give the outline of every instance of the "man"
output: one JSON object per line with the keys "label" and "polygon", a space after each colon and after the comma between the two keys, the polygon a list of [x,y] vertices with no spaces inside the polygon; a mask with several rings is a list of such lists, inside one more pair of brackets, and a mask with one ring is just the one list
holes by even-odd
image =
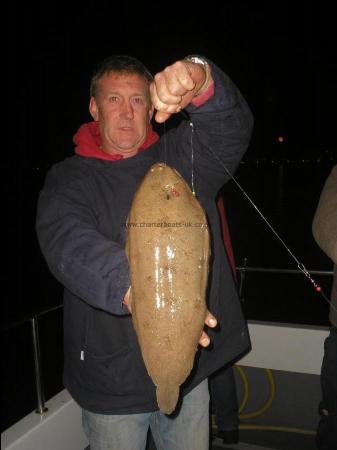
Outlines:
{"label": "man", "polygon": [[[131,57],[115,56],[102,62],[92,77],[89,109],[94,121],[81,127],[74,138],[76,155],[54,166],[49,173],[39,199],[37,229],[40,245],[51,271],[64,286],[64,345],[65,349],[64,384],[83,410],[83,425],[92,449],[144,449],[149,425],[158,448],[169,449],[207,449],[209,437],[209,398],[207,377],[216,370],[249,349],[249,336],[221,239],[221,231],[215,202],[216,194],[228,178],[222,164],[233,173],[248,145],[252,127],[251,112],[235,85],[215,64],[201,57],[189,57],[168,66],[153,78],[141,62]],[[189,183],[191,179],[191,125],[184,120],[177,129],[170,130],[160,140],[149,124],[156,109],[155,119],[161,123],[183,109],[189,113],[195,129],[193,141],[194,157],[194,174],[196,193],[207,214],[212,235],[212,262],[209,280],[207,305],[210,312],[206,319],[207,333],[203,333],[192,373],[181,388],[182,405],[173,418],[158,412],[154,386],[144,367],[128,306],[129,271],[125,251],[125,223],[135,191],[146,172],[155,162],[162,161],[175,168]],[[204,349],[211,341],[213,349]]]}
{"label": "man", "polygon": [[326,254],[330,257],[334,264],[334,277],[331,298],[330,314],[329,317],[331,323],[330,332],[324,343],[324,354],[321,373],[322,400],[319,407],[320,419],[316,439],[317,446],[319,450],[331,450],[337,448],[337,165],[335,165],[325,183],[314,218],[312,228],[314,237],[317,243]]}

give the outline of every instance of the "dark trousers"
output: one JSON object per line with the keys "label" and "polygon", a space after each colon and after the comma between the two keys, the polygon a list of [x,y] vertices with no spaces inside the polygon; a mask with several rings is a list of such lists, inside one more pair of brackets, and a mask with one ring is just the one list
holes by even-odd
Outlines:
{"label": "dark trousers", "polygon": [[337,449],[337,330],[335,327],[331,327],[329,335],[326,339],[324,345],[324,353],[321,371],[322,400],[319,406],[320,419],[317,431],[316,442],[319,450],[333,450]]}
{"label": "dark trousers", "polygon": [[227,366],[214,373],[209,379],[212,409],[213,409],[215,415],[215,419],[218,431],[223,430],[225,431],[238,429],[239,423],[237,394],[235,380],[232,366]]}

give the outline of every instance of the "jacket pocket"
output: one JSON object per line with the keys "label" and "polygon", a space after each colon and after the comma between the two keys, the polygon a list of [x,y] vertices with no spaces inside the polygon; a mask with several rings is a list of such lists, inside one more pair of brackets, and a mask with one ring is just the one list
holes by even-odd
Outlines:
{"label": "jacket pocket", "polygon": [[111,354],[103,356],[95,356],[87,352],[84,355],[80,370],[82,387],[92,390],[98,393],[112,395],[128,395],[137,393],[140,389],[144,389],[144,384],[152,384],[141,358],[137,351],[128,347],[124,347]]}

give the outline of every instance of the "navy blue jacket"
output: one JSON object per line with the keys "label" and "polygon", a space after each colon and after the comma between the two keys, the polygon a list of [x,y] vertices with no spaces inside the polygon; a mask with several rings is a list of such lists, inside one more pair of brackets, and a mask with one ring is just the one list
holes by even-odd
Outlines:
{"label": "navy blue jacket", "polygon": [[[48,174],[38,202],[37,229],[40,246],[52,273],[64,285],[64,384],[81,407],[96,413],[127,414],[158,410],[154,386],[146,371],[128,310],[121,303],[130,284],[127,259],[125,253],[125,223],[135,191],[147,171],[155,162],[163,161],[177,169],[189,184],[191,180],[191,126],[184,120],[177,128],[172,130],[145,151],[127,159],[111,161],[75,156],[53,166]],[[212,343],[211,348],[198,350],[192,372],[182,387],[183,395],[220,367],[244,353],[249,347],[249,335],[221,237],[221,229],[215,199],[219,190],[228,179],[223,164],[233,174],[248,145],[252,128],[252,116],[248,106],[238,90],[228,77],[210,61],[215,85],[215,95],[199,108],[189,104],[187,108],[194,126],[194,177],[197,196],[207,215],[211,231],[212,256],[208,290],[208,308],[217,318],[219,325],[215,330],[208,330]]]}

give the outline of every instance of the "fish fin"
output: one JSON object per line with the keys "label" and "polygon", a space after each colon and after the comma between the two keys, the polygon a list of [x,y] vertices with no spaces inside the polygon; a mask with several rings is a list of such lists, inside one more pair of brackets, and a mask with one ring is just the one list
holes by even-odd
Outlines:
{"label": "fish fin", "polygon": [[165,384],[161,385],[158,385],[156,390],[157,402],[160,410],[166,414],[171,414],[176,407],[178,401],[179,393],[179,385],[175,384]]}

